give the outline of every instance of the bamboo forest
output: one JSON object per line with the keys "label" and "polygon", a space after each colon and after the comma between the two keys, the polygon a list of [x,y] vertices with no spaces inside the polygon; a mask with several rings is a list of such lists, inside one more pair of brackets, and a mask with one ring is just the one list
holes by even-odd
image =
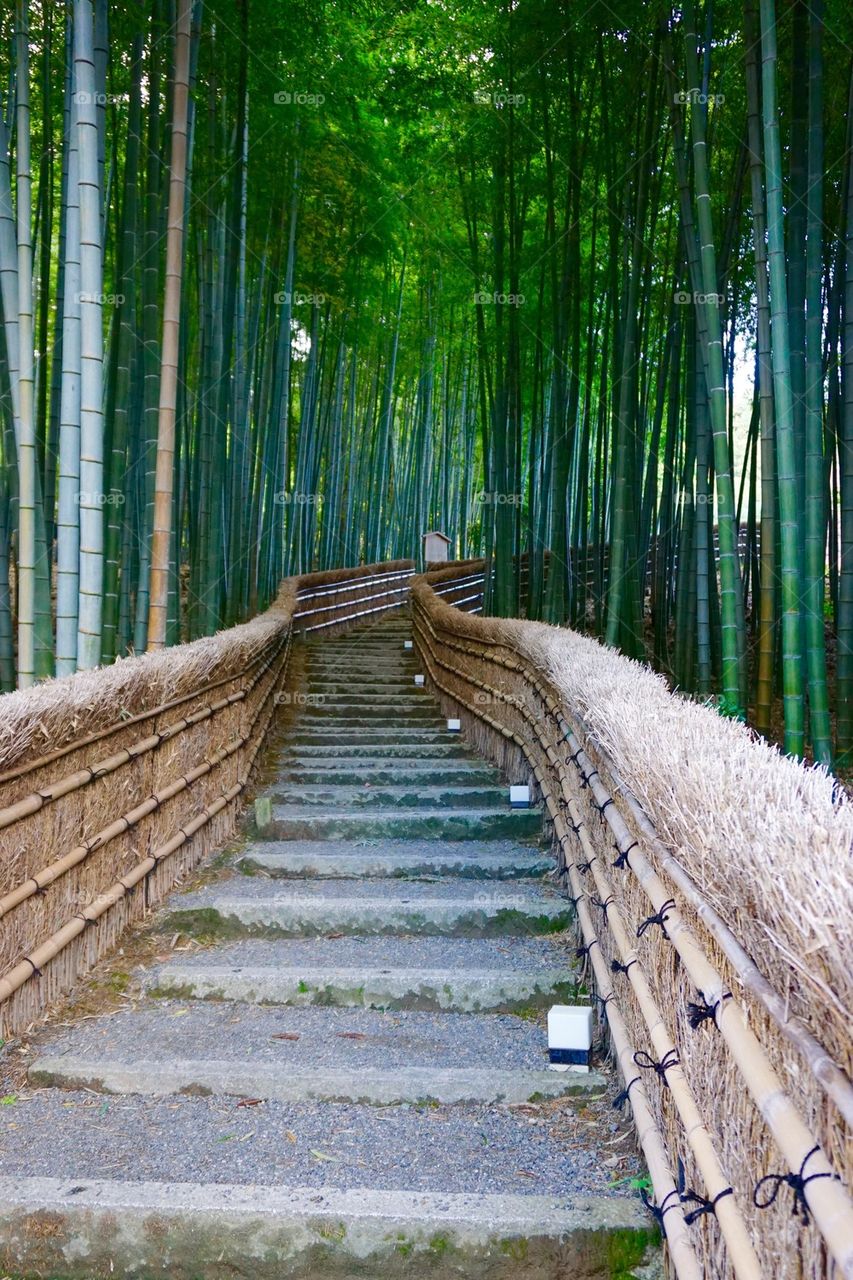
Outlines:
{"label": "bamboo forest", "polygon": [[15,0],[0,16],[0,682],[5,692],[211,633],[259,613],[288,574],[419,556],[424,531],[445,532],[451,560],[486,557],[485,612],[584,630],[802,757],[842,767],[853,755],[853,9],[843,0],[685,0],[679,4],[560,0]]}

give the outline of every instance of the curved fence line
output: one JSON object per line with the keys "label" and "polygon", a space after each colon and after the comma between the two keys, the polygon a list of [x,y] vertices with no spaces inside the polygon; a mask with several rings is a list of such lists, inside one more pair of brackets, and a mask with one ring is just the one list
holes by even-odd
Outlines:
{"label": "curved fence line", "polygon": [[[633,680],[640,703],[646,687],[685,715],[706,716],[709,736],[719,724],[761,763],[767,749],[749,740],[747,731],[665,692],[658,678],[586,639],[541,624],[470,617],[436,594],[454,580],[454,566],[416,579],[412,590],[416,644],[428,679],[452,715],[461,717],[472,739],[518,781],[530,780],[545,801],[555,839],[559,872],[577,909],[582,960],[593,982],[625,1085],[621,1101],[631,1105],[654,1188],[654,1211],[663,1223],[676,1275],[796,1278],[853,1272],[853,1210],[848,1192],[851,1171],[848,1138],[851,1092],[843,1058],[789,1012],[799,974],[786,963],[778,933],[753,957],[702,893],[702,850],[682,848],[680,859],[661,838],[666,812],[640,805],[623,761],[616,765],[569,697],[559,674],[575,659],[572,644],[595,646],[586,656]],[[837,811],[835,839],[841,850],[848,838],[850,810],[815,804],[815,823],[824,826]],[[815,1010],[815,1026],[834,1025],[829,998]],[[787,973],[786,1001],[765,974]],[[778,756],[780,773],[807,771]],[[850,897],[836,906],[841,928]],[[655,722],[647,715],[644,733],[654,736]],[[725,832],[728,820],[721,805],[719,827]],[[673,784],[671,805],[681,800]]]}
{"label": "curved fence line", "polygon": [[0,779],[0,1032],[7,1036],[24,1026],[113,946],[128,923],[144,915],[212,849],[234,835],[238,805],[272,721],[277,694],[287,675],[293,634],[322,627],[346,627],[362,616],[364,600],[375,600],[374,613],[399,608],[406,598],[411,561],[303,575],[284,582],[274,607],[250,622],[202,640],[56,681],[2,699],[4,732],[0,757],[9,766]]}

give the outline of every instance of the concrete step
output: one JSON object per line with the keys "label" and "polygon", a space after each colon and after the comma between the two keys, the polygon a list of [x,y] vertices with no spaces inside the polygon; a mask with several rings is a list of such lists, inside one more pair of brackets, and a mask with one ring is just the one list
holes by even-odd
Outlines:
{"label": "concrete step", "polygon": [[285,764],[278,776],[282,787],[293,787],[300,784],[317,785],[385,786],[407,784],[415,786],[457,784],[501,784],[500,776],[495,769],[472,760],[441,760],[425,761],[410,758],[401,760],[326,758],[321,757]]}
{"label": "concrete step", "polygon": [[351,743],[341,743],[333,739],[297,744],[291,738],[290,743],[277,758],[283,767],[287,767],[289,762],[306,763],[314,759],[367,762],[376,760],[398,762],[424,763],[432,761],[461,761],[481,763],[458,734],[447,733],[437,742],[424,744],[380,743],[371,742],[364,737]]}
{"label": "concrete step", "polygon": [[[397,690],[390,690],[386,687],[382,692],[360,692],[360,686],[343,688],[336,692],[322,690],[322,702],[307,704],[337,709],[380,708],[430,709],[434,714],[437,706],[429,694],[410,683]],[[314,698],[320,698],[321,691],[312,683],[311,694]]]}
{"label": "concrete step", "polygon": [[445,1068],[406,1066],[391,1070],[361,1065],[348,1068],[309,1064],[301,1070],[287,1064],[262,1064],[229,1059],[178,1058],[168,1052],[155,1057],[138,1059],[132,1063],[107,1061],[101,1058],[39,1057],[28,1071],[31,1085],[95,1090],[109,1094],[163,1096],[178,1094],[269,1099],[290,1103],[331,1102],[378,1106],[442,1104],[512,1105],[583,1095],[602,1088],[605,1079],[597,1073],[582,1075],[567,1072],[560,1074],[547,1069],[516,1071],[493,1068]]}
{"label": "concrete step", "polygon": [[467,841],[454,843],[429,841],[383,841],[361,846],[342,841],[316,841],[265,842],[248,846],[239,861],[240,869],[250,873],[261,871],[272,877],[369,878],[444,876],[478,879],[523,879],[543,876],[554,868],[551,854],[539,848],[511,843]]}
{"label": "concrete step", "polygon": [[44,1036],[27,1074],[32,1087],[94,1088],[113,1093],[165,1096],[182,1092],[204,1095],[274,1098],[283,1101],[343,1101],[366,1105],[442,1103],[521,1103],[544,1098],[598,1095],[609,1086],[600,1073],[557,1072],[548,1068],[545,1016],[520,1018],[512,1015],[406,1011],[392,1014],[374,1010],[312,1007],[286,1009],[248,1004],[160,1000],[52,1029]]}
{"label": "concrete step", "polygon": [[472,937],[551,933],[566,929],[573,919],[569,902],[552,889],[518,883],[511,885],[464,881],[409,883],[395,879],[363,881],[291,881],[285,889],[253,877],[245,877],[195,892],[175,895],[161,926],[162,930],[221,937],[261,936],[272,937],[321,936],[332,933],[364,935],[401,933]]}
{"label": "concrete step", "polygon": [[303,938],[277,941],[247,940],[164,963],[146,975],[145,986],[150,995],[226,1002],[227,1009],[235,1002],[300,1008],[444,1011],[461,1013],[529,1011],[578,1000],[575,957],[559,935],[520,936],[497,938],[440,938],[421,935]]}
{"label": "concrete step", "polygon": [[297,786],[284,782],[277,782],[265,792],[280,807],[319,806],[331,811],[389,808],[420,809],[498,808],[508,804],[509,794],[507,787],[465,781],[425,784],[416,779],[408,784],[402,782],[397,785],[379,785],[366,781],[359,786],[348,785],[304,784]]}
{"label": "concrete step", "polygon": [[229,1280],[242,1275],[258,1280],[349,1280],[357,1275],[380,1279],[416,1275],[432,1280],[456,1275],[476,1280],[536,1280],[561,1274],[592,1280],[613,1280],[612,1257],[621,1258],[620,1278],[652,1274],[644,1265],[659,1254],[656,1235],[638,1199],[608,1195],[574,1196],[558,1190],[550,1195],[397,1190],[292,1184],[272,1177],[267,1185],[227,1182],[123,1181],[76,1174],[72,1177],[0,1177],[0,1261],[7,1272],[87,1280],[97,1277],[168,1274],[170,1280]]}
{"label": "concrete step", "polygon": [[349,1102],[364,1106],[476,1103],[520,1103],[601,1093],[608,1083],[596,1070],[585,1074],[548,1070],[545,1021],[497,1015],[443,1014],[322,1009],[277,1010],[256,1006],[161,1000],[150,1005],[64,1028],[51,1035],[28,1070],[28,1082],[36,1088],[95,1089],[103,1093],[166,1095],[180,1093],[221,1097],[272,1098],[280,1102]]}
{"label": "concrete step", "polygon": [[300,730],[310,729],[315,724],[329,727],[336,726],[351,728],[362,726],[369,727],[380,727],[413,726],[446,730],[446,719],[438,714],[434,703],[416,706],[351,707],[326,704],[311,704],[300,710],[299,723]]}
{"label": "concrete step", "polygon": [[328,743],[334,743],[339,746],[388,746],[416,748],[432,745],[443,745],[453,741],[453,736],[442,723],[442,728],[413,728],[403,725],[378,728],[356,726],[351,723],[345,727],[333,725],[323,721],[309,727],[300,721],[289,740],[292,746],[298,747]]}
{"label": "concrete step", "polygon": [[[353,682],[345,672],[332,675],[326,675],[319,673],[310,673],[309,679],[311,692],[333,695],[340,694],[345,695],[349,694],[367,697],[376,695],[382,697],[409,694],[418,687],[413,684],[414,671],[406,676],[393,677],[389,674],[381,679],[377,679],[375,671],[372,678],[363,679]],[[418,696],[429,696],[428,692],[422,691]]]}
{"label": "concrete step", "polygon": [[536,836],[542,832],[542,815],[536,810],[513,810],[508,807],[449,809],[407,809],[402,807],[373,812],[349,810],[331,813],[289,805],[274,805],[270,823],[254,833],[262,839],[342,839],[355,840],[392,838],[405,839],[436,838],[446,840],[522,838]]}

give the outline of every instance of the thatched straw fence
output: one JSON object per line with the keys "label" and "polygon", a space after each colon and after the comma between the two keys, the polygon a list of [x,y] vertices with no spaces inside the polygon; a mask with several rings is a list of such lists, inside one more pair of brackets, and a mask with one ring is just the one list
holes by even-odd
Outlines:
{"label": "thatched straw fence", "polygon": [[711,709],[671,694],[660,677],[583,636],[544,624],[470,616],[471,604],[454,608],[435,592],[473,574],[470,563],[415,579],[412,590],[415,639],[425,674],[449,714],[461,716],[469,736],[518,782],[531,781],[548,807],[561,877],[578,910],[579,952],[607,1029],[653,1184],[649,1205],[661,1221],[668,1244],[668,1266],[680,1278],[811,1280],[853,1275],[851,1027],[853,920],[850,868],[853,806],[824,770],[802,767]]}
{"label": "thatched straw fence", "polygon": [[284,582],[274,606],[251,622],[193,643],[121,661],[108,668],[64,678],[0,698],[0,1034],[7,1036],[22,1028],[110,949],[128,924],[144,915],[209,851],[233,835],[242,794],[265,739],[287,669],[292,634],[316,627],[339,628],[374,617],[405,602],[411,562],[301,576]]}

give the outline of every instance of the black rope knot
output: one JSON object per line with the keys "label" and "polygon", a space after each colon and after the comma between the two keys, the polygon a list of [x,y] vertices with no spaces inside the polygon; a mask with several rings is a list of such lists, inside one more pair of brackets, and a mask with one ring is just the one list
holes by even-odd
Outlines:
{"label": "black rope knot", "polygon": [[602,910],[606,918],[608,908],[615,900],[612,894],[603,901],[597,897],[591,897],[590,901],[592,905]]}
{"label": "black rope knot", "polygon": [[707,1020],[713,1021],[716,1027],[716,1018],[717,1012],[724,1000],[733,998],[731,993],[724,993],[719,1000],[710,1005],[701,994],[700,996],[701,1002],[688,1001],[686,1006],[688,1023],[693,1030],[697,1029]]}
{"label": "black rope knot", "polygon": [[641,1198],[646,1208],[650,1211],[663,1229],[665,1213],[675,1208],[679,1207],[679,1194],[677,1189],[673,1188],[664,1199],[660,1206],[658,1206],[652,1203],[644,1186],[641,1190]]}
{"label": "black rope knot", "polygon": [[616,849],[618,856],[612,863],[613,868],[622,869],[630,865],[628,860],[630,852],[639,844],[635,839],[628,848],[624,850],[620,850],[618,844],[614,843],[614,848]]}
{"label": "black rope knot", "polygon": [[[769,1208],[773,1204],[784,1185],[790,1186],[794,1194],[792,1214],[800,1214],[802,1225],[808,1225],[811,1216],[805,1197],[805,1188],[809,1182],[823,1178],[834,1179],[838,1176],[828,1171],[805,1175],[805,1168],[812,1155],[819,1151],[819,1145],[815,1144],[806,1155],[803,1160],[798,1173],[768,1174],[760,1179],[753,1192],[753,1202],[756,1208],[761,1209]],[[759,1193],[766,1183],[770,1189],[765,1199],[759,1199]]]}
{"label": "black rope knot", "polygon": [[633,1060],[638,1067],[645,1070],[654,1070],[662,1082],[664,1086],[668,1087],[666,1076],[666,1071],[680,1062],[677,1051],[675,1048],[669,1050],[660,1061],[656,1061],[645,1051],[641,1050],[634,1053]]}
{"label": "black rope knot", "polygon": [[702,1196],[692,1190],[686,1188],[685,1168],[682,1160],[679,1156],[677,1187],[682,1204],[692,1203],[698,1206],[684,1215],[685,1225],[692,1225],[697,1219],[706,1214],[716,1215],[716,1207],[719,1200],[734,1193],[733,1187],[729,1186],[725,1187],[711,1199]]}
{"label": "black rope knot", "polygon": [[601,819],[603,820],[606,809],[615,802],[612,797],[608,797],[601,805],[595,805]]}
{"label": "black rope knot", "polygon": [[575,953],[578,959],[585,959],[589,954],[593,946],[598,944],[598,939],[594,938],[589,944],[576,948]]}
{"label": "black rope knot", "polygon": [[586,873],[590,868],[592,859],[591,859],[582,863],[575,863],[576,869],[579,873]]}
{"label": "black rope knot", "polygon": [[625,1087],[613,1100],[611,1105],[614,1109],[621,1110],[629,1100],[631,1087],[635,1084],[641,1081],[639,1076],[635,1076],[627,1083]]}
{"label": "black rope knot", "polygon": [[631,966],[637,963],[637,958],[635,957],[625,964],[622,963],[615,959],[611,961],[611,971],[615,973],[620,973],[627,974]]}
{"label": "black rope knot", "polygon": [[652,925],[657,925],[661,927],[662,933],[665,939],[669,940],[669,935],[665,927],[666,915],[668,911],[676,909],[676,902],[672,899],[668,899],[662,906],[660,910],[646,918],[637,928],[636,935],[639,939]]}

